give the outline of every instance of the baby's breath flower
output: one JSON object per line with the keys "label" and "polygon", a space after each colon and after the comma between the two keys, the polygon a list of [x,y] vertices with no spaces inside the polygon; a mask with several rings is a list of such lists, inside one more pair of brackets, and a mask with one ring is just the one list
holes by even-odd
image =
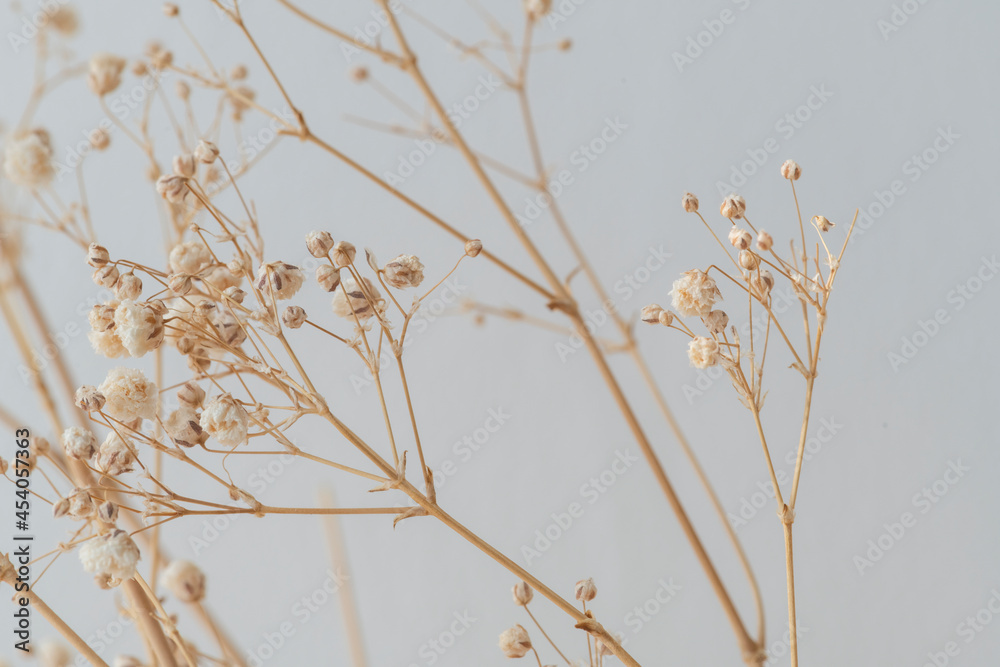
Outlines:
{"label": "baby's breath flower", "polygon": [[110,258],[108,249],[96,243],[91,243],[88,249],[88,256],[87,263],[94,268],[100,268],[108,264]]}
{"label": "baby's breath flower", "polygon": [[140,558],[140,553],[138,548],[127,532],[120,530],[114,530],[103,535],[92,538],[81,546],[79,555],[82,565],[86,571],[98,574],[105,574],[120,580],[128,579],[135,575],[137,564]]}
{"label": "baby's breath flower", "polygon": [[828,220],[825,216],[819,215],[813,217],[812,221],[815,226],[822,232],[827,232],[835,226],[830,220]]}
{"label": "baby's breath flower", "polygon": [[64,36],[69,36],[75,33],[79,26],[79,20],[76,11],[70,6],[64,5],[55,10],[50,16],[49,23],[55,30]]}
{"label": "baby's breath flower", "polygon": [[767,297],[774,285],[774,279],[771,273],[765,269],[761,269],[759,275],[754,274],[751,280],[751,285],[754,295],[761,299],[763,299]]}
{"label": "baby's breath flower", "polygon": [[723,332],[728,324],[729,318],[725,312],[720,310],[713,310],[707,314],[704,318],[705,325],[711,333],[719,334]]}
{"label": "baby's breath flower", "polygon": [[335,244],[331,251],[331,258],[334,264],[338,268],[343,268],[353,263],[356,255],[356,247],[351,243],[344,241],[340,241]]}
{"label": "baby's breath flower", "polygon": [[575,586],[575,598],[579,601],[589,602],[596,598],[597,592],[597,588],[592,578],[588,578],[577,582]]}
{"label": "baby's breath flower", "polygon": [[38,652],[38,659],[40,667],[68,667],[71,665],[72,657],[68,649],[62,644],[52,640],[44,641],[39,647]]}
{"label": "baby's breath flower", "polygon": [[403,254],[397,257],[386,264],[383,270],[383,274],[386,282],[393,287],[400,289],[419,286],[424,278],[423,272],[424,266],[416,256]]}
{"label": "baby's breath flower", "polygon": [[760,258],[757,254],[750,250],[741,250],[738,259],[739,265],[743,268],[750,271],[754,270],[760,265]]}
{"label": "baby's breath flower", "polygon": [[106,53],[98,53],[91,57],[89,64],[89,71],[87,79],[88,85],[92,91],[99,96],[104,96],[118,88],[121,82],[121,76],[126,64],[125,60],[117,56]]}
{"label": "baby's breath flower", "polygon": [[537,19],[551,12],[552,0],[524,0],[524,5],[526,13],[533,19]]}
{"label": "baby's breath flower", "polygon": [[247,443],[249,420],[246,410],[229,394],[223,394],[212,399],[206,404],[200,418],[200,425],[210,436],[214,437],[224,446],[233,447]]}
{"label": "baby's breath flower", "polygon": [[682,207],[687,212],[697,212],[699,207],[699,200],[695,195],[687,191],[682,198]]}
{"label": "baby's breath flower", "polygon": [[89,461],[95,454],[97,445],[97,441],[94,435],[87,429],[77,426],[66,429],[62,434],[61,439],[64,451],[69,458],[84,461]]}
{"label": "baby's breath flower", "polygon": [[116,266],[109,264],[97,269],[96,268],[92,276],[93,282],[97,285],[111,290],[117,283],[119,278],[119,271]]}
{"label": "baby's breath flower", "polygon": [[529,584],[523,581],[522,581],[514,585],[512,592],[513,599],[517,605],[524,606],[530,603],[533,598],[533,591]]}
{"label": "baby's breath flower", "polygon": [[184,273],[195,275],[212,263],[213,259],[209,250],[199,241],[187,241],[173,247],[168,258],[169,265],[173,273]]}
{"label": "baby's breath flower", "polygon": [[85,411],[90,412],[100,411],[103,407],[106,401],[105,397],[93,386],[89,385],[83,385],[76,390],[75,397],[75,402],[77,406]]}
{"label": "baby's breath flower", "polygon": [[113,359],[129,355],[122,343],[113,329],[104,331],[94,331],[88,332],[88,339],[91,344],[93,350],[98,354],[110,359]]}
{"label": "baby's breath flower", "polygon": [[180,387],[176,394],[179,401],[184,406],[195,408],[201,406],[205,397],[205,392],[195,381],[189,381]]}
{"label": "baby's breath flower", "polygon": [[375,313],[369,298],[375,302],[376,308],[381,302],[381,295],[368,278],[362,278],[364,287],[362,288],[353,277],[346,278],[333,296],[332,308],[335,315],[352,320],[356,315],[360,321],[364,321],[368,319]]}
{"label": "baby's breath flower", "polygon": [[173,560],[163,571],[160,581],[161,585],[172,593],[179,601],[189,603],[198,602],[204,598],[206,586],[206,578],[203,572],[193,563],[183,560]]}
{"label": "baby's breath flower", "polygon": [[196,164],[194,156],[189,153],[174,155],[172,162],[172,167],[175,174],[182,177],[191,178],[195,175],[196,169]]}
{"label": "baby's breath flower", "polygon": [[704,337],[696,337],[689,342],[688,355],[691,365],[697,368],[702,369],[717,365],[720,359],[719,346],[715,339]]}
{"label": "baby's breath flower", "polygon": [[40,128],[22,134],[11,139],[5,148],[4,157],[4,171],[10,180],[21,186],[28,187],[44,186],[52,180],[54,173],[52,162],[53,153],[48,133]]}
{"label": "baby's breath flower", "polygon": [[697,270],[690,270],[682,274],[681,278],[675,281],[671,292],[673,308],[683,316],[700,316],[706,314],[716,302],[722,298],[721,293],[713,279],[704,272]]}
{"label": "baby's breath flower", "polygon": [[269,284],[275,298],[279,300],[289,299],[297,293],[304,281],[304,275],[298,267],[281,262],[271,262],[261,266],[258,272],[256,285],[257,289],[265,291],[268,284]]}
{"label": "baby's breath flower", "polygon": [[662,310],[659,314],[659,323],[665,326],[669,326],[672,324],[674,316],[670,311],[666,310]]}
{"label": "baby's breath flower", "polygon": [[499,638],[499,646],[504,654],[508,658],[523,658],[532,648],[530,637],[524,627],[518,624],[504,631]]}
{"label": "baby's breath flower", "polygon": [[86,490],[78,488],[74,488],[67,497],[68,505],[66,512],[72,518],[81,520],[90,518],[96,512],[96,507],[91,496]]}
{"label": "baby's breath flower", "polygon": [[752,235],[746,230],[734,226],[729,230],[728,238],[731,244],[739,250],[743,250],[748,249],[752,241]]}
{"label": "baby's breath flower", "polygon": [[478,256],[482,251],[483,245],[480,239],[473,239],[466,242],[465,247],[465,251],[466,255],[473,258]]}
{"label": "baby's breath flower", "polygon": [[119,509],[117,504],[110,501],[105,501],[98,506],[96,514],[97,518],[103,523],[110,525],[116,524]]}
{"label": "baby's breath flower", "polygon": [[132,301],[136,300],[141,296],[142,286],[142,282],[140,278],[133,273],[129,272],[120,276],[118,281],[115,286],[115,293],[117,298],[123,301],[127,300]]}
{"label": "baby's breath flower", "polygon": [[101,445],[97,457],[97,468],[111,476],[117,476],[132,471],[135,460],[132,452],[127,443],[116,432],[111,431]]}
{"label": "baby's breath flower", "polygon": [[221,292],[231,288],[237,288],[241,283],[243,278],[242,274],[234,274],[226,265],[218,264],[203,270],[201,276],[201,280]]}
{"label": "baby's breath flower", "polygon": [[282,321],[288,328],[296,329],[300,328],[305,322],[307,318],[307,314],[305,310],[298,306],[287,306],[282,315]]}
{"label": "baby's breath flower", "polygon": [[147,379],[141,370],[123,367],[119,367],[111,370],[98,388],[107,400],[104,412],[114,418],[124,422],[132,421],[138,418],[152,419],[156,416],[157,400],[157,388],[155,383]]}
{"label": "baby's breath flower", "polygon": [[166,175],[160,175],[156,182],[156,189],[159,195],[171,203],[177,204],[182,203],[187,192],[187,179],[181,176],[164,174]]}
{"label": "baby's breath flower", "polygon": [[117,305],[105,304],[99,304],[92,307],[88,314],[88,320],[93,331],[106,331],[114,327],[114,316]]}
{"label": "baby's breath flower", "polygon": [[338,269],[328,265],[320,265],[316,271],[316,278],[321,288],[328,292],[336,290],[340,283],[340,273]]}
{"label": "baby's breath flower", "polygon": [[183,296],[190,292],[193,287],[193,280],[191,275],[186,273],[178,273],[168,276],[168,288],[175,294],[179,296]]}
{"label": "baby's breath flower", "polygon": [[206,164],[212,164],[219,155],[219,148],[212,142],[202,139],[199,142],[194,151],[194,157],[199,161]]}
{"label": "baby's breath flower", "polygon": [[720,213],[725,217],[731,219],[741,219],[746,209],[746,203],[743,197],[735,194],[732,194],[724,199],[720,207]]}
{"label": "baby's breath flower", "polygon": [[651,304],[642,308],[640,317],[642,321],[651,324],[655,324],[659,323],[660,315],[663,311],[662,307],[657,304]]}
{"label": "baby's breath flower", "polygon": [[238,287],[232,286],[223,290],[223,295],[227,298],[240,305],[244,300],[246,296],[246,292]]}
{"label": "baby's breath flower", "polygon": [[162,344],[164,337],[164,326],[162,316],[154,309],[144,304],[131,301],[122,301],[115,312],[115,331],[122,344],[132,357],[141,357],[150,351],[157,348]]}
{"label": "baby's breath flower", "polygon": [[782,164],[780,170],[782,177],[791,181],[798,180],[801,175],[801,167],[795,162],[789,159]]}
{"label": "baby's breath flower", "polygon": [[757,244],[757,248],[763,252],[770,251],[773,246],[773,239],[771,235],[763,230],[758,231]]}
{"label": "baby's breath flower", "polygon": [[306,246],[311,255],[317,258],[322,258],[327,256],[335,244],[333,238],[328,232],[322,231],[312,231],[306,235]]}
{"label": "baby's breath flower", "polygon": [[200,423],[200,418],[193,406],[189,405],[184,405],[171,413],[164,423],[165,429],[175,443],[185,447],[192,447],[200,443],[202,439],[203,430]]}

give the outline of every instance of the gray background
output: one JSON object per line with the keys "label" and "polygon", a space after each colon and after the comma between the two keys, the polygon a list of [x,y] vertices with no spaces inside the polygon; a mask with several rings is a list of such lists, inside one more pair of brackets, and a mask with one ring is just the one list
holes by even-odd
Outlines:
{"label": "gray background", "polygon": [[[573,38],[570,52],[544,51],[534,62],[531,89],[547,164],[576,176],[559,200],[608,287],[636,271],[661,244],[672,256],[630,299],[615,296],[626,314],[666,296],[678,273],[719,260],[718,247],[678,203],[685,189],[695,192],[717,226],[718,187],[770,138],[780,147],[739,188],[754,223],[769,230],[783,248],[795,230],[794,204],[777,167],[789,156],[804,166],[798,189],[804,215],[824,214],[838,225],[828,238],[841,241],[856,206],[871,215],[849,250],[833,297],[810,430],[819,446],[803,474],[795,531],[801,664],[922,665],[953,640],[960,650],[948,665],[994,665],[1000,650],[999,622],[964,630],[998,591],[995,386],[996,281],[974,281],[1000,239],[991,211],[997,167],[995,2],[627,3],[564,1],[566,21],[539,26],[539,43]],[[441,505],[514,557],[621,452],[639,454],[589,359],[581,352],[560,360],[557,334],[493,319],[476,328],[466,316],[432,321],[407,354],[431,466],[452,459],[459,470],[440,490]],[[741,664],[731,631],[650,472],[633,465],[530,569],[568,597],[577,578],[594,577],[600,590],[594,608],[604,625],[626,632],[629,650],[646,665]],[[388,519],[354,516],[343,521],[371,665],[505,665],[494,643],[504,627],[529,621],[509,600],[511,576],[429,518],[403,522],[394,532]],[[239,518],[196,557],[210,574],[209,602],[243,647],[256,647],[288,620],[296,632],[266,665],[349,664],[338,607],[331,599],[304,623],[292,606],[324,584],[329,561],[317,519]],[[459,244],[316,149],[283,139],[243,183],[263,222],[271,260],[301,261],[304,233],[320,227],[389,258],[403,251],[420,255],[430,277],[442,277],[462,250]],[[406,120],[370,88],[348,83],[348,63],[336,44],[266,0],[245,3],[246,20],[316,132],[381,175],[415,148],[409,139],[384,136],[344,121],[346,113],[392,123]],[[729,512],[751,503],[768,477],[750,419],[724,378],[708,382],[687,364],[682,337],[660,327],[637,330],[644,350]],[[154,243],[158,206],[135,150],[116,134],[113,151],[88,158],[85,173],[100,240],[117,256],[163,264],[163,250]],[[457,155],[440,147],[402,188],[524,270],[536,273]],[[627,359],[613,362],[749,625],[755,624],[749,592],[704,495]],[[177,63],[200,64],[180,30],[152,4],[117,1],[82,8],[83,33],[68,43],[78,58],[102,49],[135,58],[153,36],[175,49]],[[85,326],[86,301],[97,296],[78,248],[32,231],[27,261],[55,331]],[[361,368],[347,353],[301,330],[299,338],[334,409],[367,438],[381,438],[375,390],[351,387]],[[116,629],[115,594],[97,591],[73,554],[63,556],[38,589],[83,635]],[[786,624],[782,535],[771,501],[739,530],[765,594],[769,644],[780,643]],[[280,112],[285,105],[236,31],[205,3],[185,2],[184,17],[220,65],[246,62],[261,103]],[[461,127],[477,148],[527,169],[529,163],[513,95],[497,90]],[[803,382],[776,353],[770,361],[765,421],[779,471],[796,445]],[[483,72],[404,17],[430,79],[448,105],[473,93]],[[328,476],[304,463],[277,464],[282,473],[257,497],[272,505],[310,504],[319,485],[332,483],[344,505],[365,502],[364,485]],[[58,91],[39,112],[62,154],[103,117],[79,79]],[[465,262],[457,278],[466,296],[547,316],[539,300],[483,261]],[[1,115],[10,124],[19,115],[29,83],[30,53],[3,46]],[[3,403],[45,433],[44,417],[18,377],[17,360],[3,331]],[[471,43],[487,34],[464,2],[411,3],[413,7]],[[608,118],[628,127],[584,173],[572,164],[572,153],[598,135]],[[350,32],[372,19],[368,3],[313,3],[310,9]],[[81,334],[67,344],[79,383],[97,384],[111,363],[95,357]],[[863,575],[855,562],[907,511],[917,522]],[[511,417],[467,462],[451,446],[483,425],[491,408]],[[638,633],[626,616],[671,579],[682,588]],[[573,656],[586,655],[562,614],[539,598],[535,613]],[[573,265],[545,216],[528,229],[564,276]],[[206,536],[199,519],[163,529],[171,553],[192,559],[191,536]],[[674,61],[726,9],[733,21],[682,69]],[[433,664],[424,645],[449,629],[455,613],[476,619]],[[916,498],[953,464],[970,469],[934,504]],[[294,434],[317,451],[342,452],[345,444],[313,423]],[[423,109],[408,80],[360,57],[385,84]],[[331,323],[326,299],[311,287],[296,301]],[[518,3],[490,3],[507,26],[520,33]],[[27,4],[3,16],[2,33],[20,30]],[[231,463],[234,479],[251,484],[256,461]],[[140,651],[135,638],[118,638],[102,655]],[[892,33],[879,26],[904,6],[914,12]],[[801,109],[816,88],[833,94],[809,114]],[[161,114],[153,119],[165,156],[173,149]],[[922,344],[905,364],[890,363],[906,342]],[[940,309],[947,321],[930,336],[917,335]],[[526,191],[498,178],[518,211]],[[838,425],[831,439],[818,441],[820,419]],[[177,486],[218,495],[177,472]],[[5,186],[4,197],[22,211],[32,206]],[[790,132],[780,119],[798,113],[810,116]],[[44,528],[51,544],[65,536],[63,523]],[[937,153],[934,140],[950,130],[954,141]],[[912,159],[925,153],[935,162],[915,172]],[[879,207],[895,180],[906,190]],[[734,302],[727,308],[736,324],[746,318]],[[579,283],[586,307],[598,305]],[[252,116],[250,134],[267,126]]]}

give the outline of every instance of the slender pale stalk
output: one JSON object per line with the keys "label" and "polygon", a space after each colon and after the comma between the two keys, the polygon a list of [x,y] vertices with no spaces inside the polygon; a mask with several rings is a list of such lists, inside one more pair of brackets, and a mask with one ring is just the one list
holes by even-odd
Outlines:
{"label": "slender pale stalk", "polygon": [[[344,545],[344,540],[339,520],[333,516],[326,516],[323,521],[333,567],[343,573],[343,582],[338,593],[345,632],[353,667],[366,667],[367,663],[360,620],[349,563]],[[333,491],[324,490],[319,495],[319,504],[334,505]]]}
{"label": "slender pale stalk", "polygon": [[158,663],[162,667],[177,667],[170,644],[164,633],[156,616],[156,612],[139,583],[133,579],[127,579],[121,586],[136,612],[136,619],[143,633],[150,642]]}

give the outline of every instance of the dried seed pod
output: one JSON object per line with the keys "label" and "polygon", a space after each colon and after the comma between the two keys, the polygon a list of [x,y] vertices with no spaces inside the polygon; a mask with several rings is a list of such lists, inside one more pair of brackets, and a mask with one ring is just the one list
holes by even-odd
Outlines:
{"label": "dried seed pod", "polygon": [[780,166],[780,172],[783,178],[792,181],[798,180],[801,175],[801,168],[795,161],[788,159]]}
{"label": "dried seed pod", "polygon": [[304,281],[304,275],[298,267],[281,262],[271,262],[261,266],[257,275],[256,288],[267,293],[268,285],[276,300],[282,300],[289,299],[297,293]]}
{"label": "dried seed pod", "polygon": [[192,405],[184,405],[170,414],[164,424],[165,429],[175,443],[184,447],[193,447],[202,441],[203,430],[200,424],[200,417]]}
{"label": "dried seed pod", "polygon": [[104,247],[96,243],[91,243],[88,249],[88,256],[87,263],[94,268],[100,268],[106,265],[110,259],[108,250]]}
{"label": "dried seed pod", "polygon": [[202,404],[206,395],[204,390],[194,381],[188,381],[180,387],[176,394],[178,399],[183,406],[194,408],[200,407]]}
{"label": "dried seed pod", "polygon": [[176,204],[182,203],[187,192],[187,179],[183,177],[175,175],[161,175],[156,181],[156,189],[158,194],[169,202]]}
{"label": "dried seed pod", "polygon": [[233,286],[227,288],[223,291],[223,295],[227,298],[238,304],[242,304],[246,296],[246,292],[238,287]]}
{"label": "dried seed pod", "polygon": [[75,392],[75,404],[80,408],[87,412],[96,412],[101,410],[105,404],[106,400],[104,396],[98,391],[96,387],[89,385],[83,385]]}
{"label": "dried seed pod", "polygon": [[126,64],[125,59],[106,53],[98,53],[91,57],[89,64],[89,70],[87,78],[88,87],[99,96],[104,96],[118,88],[121,83],[121,76]]}
{"label": "dried seed pod", "polygon": [[401,255],[386,264],[383,270],[384,279],[390,286],[400,289],[419,286],[424,278],[423,272],[424,266],[415,255]]}
{"label": "dried seed pod", "polygon": [[337,289],[340,284],[340,273],[338,269],[328,265],[320,265],[316,271],[316,278],[321,288],[328,292],[332,292]]}
{"label": "dried seed pod", "polygon": [[731,194],[724,199],[720,207],[720,213],[725,217],[731,219],[741,219],[746,209],[746,203],[743,197],[735,194]]}
{"label": "dried seed pod", "polygon": [[175,155],[172,160],[172,167],[175,174],[185,178],[192,178],[196,172],[196,164],[194,156],[188,152],[184,154]]}
{"label": "dried seed pod", "polygon": [[523,658],[532,648],[530,637],[524,627],[520,625],[516,625],[502,633],[499,638],[499,647],[507,658]]}
{"label": "dried seed pod", "polygon": [[206,578],[203,572],[192,562],[181,560],[174,560],[164,570],[160,581],[161,585],[168,590],[181,602],[190,603],[198,602],[204,598],[206,587]]}
{"label": "dried seed pod", "polygon": [[220,152],[217,146],[212,142],[202,139],[199,142],[194,152],[194,158],[205,164],[212,164],[218,157]]}
{"label": "dried seed pod", "polygon": [[577,582],[575,586],[575,596],[577,600],[587,602],[591,601],[596,597],[597,589],[595,584],[592,578],[588,578]]}
{"label": "dried seed pod", "polygon": [[322,231],[312,231],[306,235],[306,245],[308,250],[313,257],[320,258],[326,257],[335,245],[333,238],[328,232]]}
{"label": "dried seed pod", "polygon": [[167,2],[162,5],[162,10],[165,16],[170,18],[177,17],[180,11],[179,8],[175,3]]}
{"label": "dried seed pod", "polygon": [[525,606],[530,603],[533,598],[533,590],[530,585],[523,581],[513,585],[512,594],[514,600],[517,605]]}
{"label": "dried seed pod", "polygon": [[704,322],[711,333],[718,334],[723,333],[728,325],[729,319],[728,315],[724,311],[718,310],[713,310],[704,317]]}
{"label": "dried seed pod", "polygon": [[697,212],[699,208],[699,200],[695,195],[687,191],[682,198],[682,207],[687,212]]}
{"label": "dried seed pod", "polygon": [[121,300],[135,301],[141,296],[142,288],[142,282],[140,278],[133,273],[129,272],[120,276],[115,288],[116,297]]}
{"label": "dried seed pod", "polygon": [[729,230],[728,238],[731,244],[737,249],[742,250],[749,248],[753,238],[749,232],[741,228],[734,227]]}
{"label": "dried seed pod", "polygon": [[116,523],[118,516],[118,505],[110,501],[106,501],[97,506],[97,518],[103,523],[111,525]]}
{"label": "dried seed pod", "polygon": [[288,328],[296,329],[300,328],[305,322],[307,318],[306,310],[298,306],[287,306],[282,315],[282,321]]}
{"label": "dried seed pod", "polygon": [[669,326],[672,324],[674,316],[670,311],[664,310],[659,313],[659,323],[665,326]]}
{"label": "dried seed pod", "polygon": [[465,247],[465,254],[468,256],[473,258],[478,256],[482,252],[483,246],[482,242],[478,239],[473,239],[466,242]]}
{"label": "dried seed pod", "polygon": [[356,247],[351,243],[344,241],[340,241],[335,244],[331,251],[331,258],[334,264],[338,268],[343,268],[352,264],[356,255]]}
{"label": "dried seed pod", "polygon": [[104,287],[111,290],[116,284],[120,276],[119,271],[116,266],[109,264],[95,270],[92,276],[94,283],[98,286]]}
{"label": "dried seed pod", "polygon": [[826,232],[833,228],[836,225],[829,220],[824,216],[819,215],[812,218],[812,222],[821,232]]}
{"label": "dried seed pod", "polygon": [[116,432],[110,432],[101,445],[97,457],[97,467],[106,474],[112,476],[118,476],[132,471],[135,460],[132,451],[124,440]]}
{"label": "dried seed pod", "polygon": [[757,248],[763,252],[770,251],[773,246],[773,239],[771,235],[764,230],[760,230],[757,239]]}
{"label": "dried seed pod", "polygon": [[743,268],[750,271],[754,270],[760,265],[760,258],[757,254],[750,250],[741,250],[738,259],[739,265]]}
{"label": "dried seed pod", "polygon": [[190,292],[193,287],[193,281],[191,275],[184,273],[177,273],[169,276],[168,281],[168,287],[173,293],[179,296],[183,296]]}
{"label": "dried seed pod", "polygon": [[651,304],[642,308],[640,317],[642,321],[651,324],[658,324],[660,316],[663,311],[662,307],[657,304]]}

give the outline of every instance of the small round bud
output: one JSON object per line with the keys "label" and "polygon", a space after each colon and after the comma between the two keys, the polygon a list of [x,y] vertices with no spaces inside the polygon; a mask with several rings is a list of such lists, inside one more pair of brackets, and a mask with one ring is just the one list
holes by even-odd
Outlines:
{"label": "small round bud", "polygon": [[524,8],[529,17],[533,19],[537,19],[548,14],[551,10],[552,4],[552,0],[524,0]]}
{"label": "small round bud", "polygon": [[142,288],[142,280],[132,272],[120,276],[115,288],[117,298],[123,301],[127,300],[131,301],[135,301],[141,296]]}
{"label": "small round bud", "polygon": [[362,83],[368,80],[369,76],[369,71],[367,67],[361,66],[355,66],[350,69],[348,73],[350,80],[355,83]]}
{"label": "small round bud", "polygon": [[187,179],[183,177],[175,175],[161,175],[156,181],[156,189],[159,195],[171,203],[178,204],[183,202],[184,197],[187,192]]}
{"label": "small round bud", "polygon": [[578,601],[588,602],[593,600],[596,596],[597,592],[596,586],[592,578],[578,581],[575,586],[575,596]]}
{"label": "small round bud", "polygon": [[564,38],[557,43],[557,48],[561,51],[569,51],[572,47],[573,41],[569,38]]}
{"label": "small round bud", "polygon": [[173,3],[168,2],[163,4],[162,9],[165,16],[171,18],[179,16],[179,7]]}
{"label": "small round bud", "polygon": [[112,525],[116,523],[118,515],[118,505],[110,501],[105,501],[98,506],[97,511],[97,518],[102,522],[106,524]]}
{"label": "small round bud", "polygon": [[172,167],[175,174],[189,179],[195,175],[196,167],[196,163],[193,154],[188,153],[174,156],[172,160]]}
{"label": "small round bud", "polygon": [[288,299],[295,295],[301,287],[304,281],[304,274],[298,267],[281,262],[271,262],[260,266],[255,284],[256,288],[266,293],[269,291],[278,300]]}
{"label": "small round bud", "polygon": [[665,326],[669,326],[672,324],[674,316],[670,311],[664,310],[659,313],[659,323]]}
{"label": "small round bud", "polygon": [[94,268],[100,268],[106,265],[110,260],[109,252],[106,248],[96,243],[91,243],[88,249],[88,256],[87,263]]}
{"label": "small round bud", "polygon": [[161,585],[172,593],[178,600],[188,603],[198,602],[204,598],[206,586],[206,578],[203,572],[192,562],[181,560],[174,560],[166,567],[161,577]]}
{"label": "small round bud", "polygon": [[93,281],[96,285],[111,289],[115,286],[119,278],[119,272],[116,266],[110,264],[95,270],[92,276]]}
{"label": "small round bud", "polygon": [[516,604],[521,606],[525,606],[530,603],[533,598],[533,590],[530,585],[523,581],[521,581],[513,586],[512,593],[513,599]]}
{"label": "small round bud", "polygon": [[740,250],[744,250],[750,247],[753,237],[748,231],[734,226],[729,232],[728,239],[733,246]]}
{"label": "small round bud", "polygon": [[798,180],[801,175],[801,168],[797,163],[792,160],[787,160],[780,166],[780,172],[783,178],[792,181]]}
{"label": "small round bud", "polygon": [[356,249],[354,245],[348,242],[340,241],[333,246],[331,253],[331,258],[334,264],[338,268],[342,268],[351,265],[354,261],[356,254]]}
{"label": "small round bud", "polygon": [[121,83],[121,76],[126,64],[125,59],[106,53],[98,53],[91,57],[89,64],[89,70],[87,78],[88,87],[99,96],[103,96],[115,90]]}
{"label": "small round bud", "polygon": [[481,252],[483,248],[482,242],[478,239],[474,239],[466,242],[465,247],[465,251],[466,255],[473,258],[478,256]]}
{"label": "small round bud", "polygon": [[62,444],[67,457],[78,460],[87,461],[93,457],[97,450],[97,441],[95,437],[89,430],[77,426],[66,429],[62,435]]}
{"label": "small round bud", "polygon": [[106,399],[102,393],[98,391],[96,387],[89,385],[83,385],[76,390],[75,395],[75,402],[76,406],[87,412],[93,412],[100,411],[106,403]]}
{"label": "small round bud", "polygon": [[423,271],[424,267],[417,257],[410,255],[401,255],[386,264],[383,270],[385,281],[390,285],[398,289],[419,286],[424,278]]}
{"label": "small round bud", "polygon": [[316,271],[316,278],[321,288],[328,292],[332,292],[337,289],[340,283],[340,273],[338,269],[328,265],[320,265]]}
{"label": "small round bud", "polygon": [[695,337],[689,342],[688,353],[689,360],[692,366],[696,368],[703,369],[718,365],[721,358],[719,345],[713,338],[705,337]]}
{"label": "small round bud", "polygon": [[699,200],[695,195],[687,191],[682,198],[682,203],[683,209],[687,212],[697,212],[699,208]]}
{"label": "small round bud", "polygon": [[231,79],[237,81],[246,79],[248,72],[247,67],[242,64],[237,64],[231,68],[229,75]]}
{"label": "small round bud", "polygon": [[504,654],[508,658],[523,658],[532,648],[532,644],[529,635],[523,626],[516,625],[501,634],[499,640],[499,646]]}
{"label": "small round bud", "polygon": [[812,222],[821,232],[826,232],[833,228],[836,225],[829,220],[824,216],[819,215],[813,217]]}
{"label": "small round bud", "polygon": [[757,248],[762,251],[770,251],[773,246],[773,239],[771,235],[764,230],[760,230],[757,239]]}
{"label": "small round bud", "polygon": [[743,268],[749,271],[755,270],[760,265],[760,258],[757,254],[750,250],[741,250],[738,257],[739,265]]}
{"label": "small round bud", "polygon": [[640,317],[642,321],[651,324],[655,324],[659,323],[660,315],[663,311],[662,307],[656,304],[651,304],[642,308]]}
{"label": "small round bud", "polygon": [[728,324],[729,320],[728,316],[724,311],[718,310],[712,310],[704,318],[704,322],[711,333],[719,334],[724,332]]}
{"label": "small round bud", "polygon": [[774,285],[774,279],[771,273],[765,269],[759,270],[759,276],[755,274],[751,280],[751,285],[754,291],[754,295],[762,299],[766,297],[770,292]]}
{"label": "small round bud", "polygon": [[199,142],[194,152],[194,158],[205,164],[212,164],[219,155],[219,150],[215,144],[209,141],[202,139]]}
{"label": "small round bud", "polygon": [[330,234],[324,231],[312,231],[305,236],[307,249],[313,257],[320,258],[326,257],[334,246],[335,242]]}
{"label": "small round bud", "polygon": [[191,90],[189,85],[186,81],[180,80],[175,83],[175,93],[183,102],[189,99]]}
{"label": "small round bud", "polygon": [[735,194],[732,194],[724,199],[720,207],[720,213],[725,217],[731,219],[741,219],[746,209],[746,203],[743,197]]}
{"label": "small round bud", "polygon": [[188,274],[179,273],[170,275],[168,281],[168,286],[172,292],[180,296],[184,295],[191,291],[193,284],[192,277]]}
{"label": "small round bud", "polygon": [[88,135],[89,142],[92,148],[99,151],[107,149],[110,144],[110,136],[108,132],[101,128],[97,128]]}
{"label": "small round bud", "polygon": [[238,287],[232,286],[227,288],[223,291],[223,295],[227,298],[239,304],[242,304],[246,296],[246,292]]}
{"label": "small round bud", "polygon": [[177,393],[177,397],[182,406],[186,406],[194,408],[202,406],[206,393],[195,381],[188,381],[180,387]]}
{"label": "small round bud", "polygon": [[288,328],[296,329],[300,328],[305,322],[307,318],[307,314],[305,310],[298,306],[287,306],[282,315],[282,321]]}

